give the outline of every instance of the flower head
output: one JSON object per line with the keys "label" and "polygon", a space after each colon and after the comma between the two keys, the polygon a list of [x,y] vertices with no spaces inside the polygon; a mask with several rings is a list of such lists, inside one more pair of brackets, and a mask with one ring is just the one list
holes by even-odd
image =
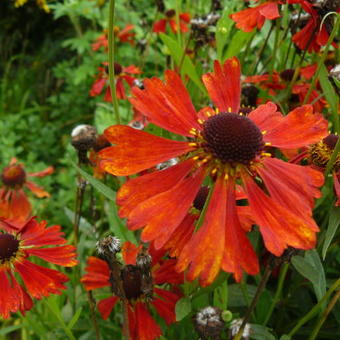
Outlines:
{"label": "flower head", "polygon": [[[170,9],[165,12],[165,18],[161,19],[154,23],[153,28],[153,32],[158,33],[165,33],[166,31],[166,26],[169,25],[173,33],[177,33],[177,29],[176,13],[174,9]],[[189,29],[187,25],[190,21],[190,14],[188,13],[180,13],[179,16],[179,21],[180,31],[184,33],[188,31]]]}
{"label": "flower head", "polygon": [[308,105],[295,109],[286,116],[278,112],[276,105],[270,102],[257,108],[244,117],[240,112],[240,98],[241,94],[239,61],[235,58],[230,58],[221,66],[216,60],[214,72],[205,74],[202,79],[216,108],[207,107],[196,111],[179,76],[174,71],[166,71],[166,83],[157,78],[145,79],[145,90],[133,88],[133,96],[130,100],[134,107],[144,114],[150,122],[190,140],[185,141],[169,140],[121,125],[109,127],[104,133],[113,146],[100,151],[102,168],[113,175],[126,176],[140,172],[169,159],[178,157],[182,160],[177,164],[164,170],[148,173],[124,183],[117,196],[117,202],[120,206],[120,217],[128,217],[128,226],[133,230],[144,228],[141,236],[143,241],[155,241],[155,248],[161,248],[169,241],[186,216],[204,180],[209,180],[212,185],[207,208],[200,225],[195,225],[196,231],[181,251],[177,267],[180,272],[188,268],[187,279],[192,280],[199,276],[202,285],[210,284],[221,269],[233,273],[237,281],[241,279],[243,270],[250,274],[257,274],[259,269],[256,255],[246,234],[251,228],[242,225],[236,203],[237,184],[242,186],[253,223],[258,225],[267,249],[279,257],[288,246],[304,249],[314,248],[318,229],[312,217],[313,198],[321,196],[318,189],[324,181],[321,173],[310,168],[288,163],[272,157],[267,151],[268,146],[286,149],[299,148],[315,142],[327,134],[327,122]]}
{"label": "flower head", "polygon": [[[64,245],[66,242],[60,230],[60,226],[55,226],[47,227],[46,221],[37,222],[35,218],[31,218],[19,231],[9,220],[0,220],[0,315],[4,318],[8,318],[11,314],[19,311],[24,312],[31,309],[33,305],[32,298],[40,299],[51,294],[60,294],[62,289],[65,289],[64,283],[68,281],[67,276],[57,270],[51,269],[32,263],[29,259],[32,255],[54,264],[70,267],[77,264],[75,257],[75,247],[70,245]],[[16,275],[21,276],[22,285],[18,281]]]}
{"label": "flower head", "polygon": [[10,164],[4,168],[1,175],[2,185],[0,188],[0,217],[9,219],[16,224],[18,228],[22,227],[31,215],[31,205],[23,189],[24,187],[27,188],[34,193],[37,197],[41,198],[50,196],[48,192],[47,192],[37,185],[29,180],[30,177],[44,177],[53,173],[54,169],[51,166],[42,171],[34,173],[26,173],[23,165],[17,162],[17,158],[12,158]]}
{"label": "flower head", "polygon": [[[174,270],[175,264],[175,259],[163,260],[164,251],[157,251],[152,248],[147,253],[142,246],[138,247],[128,242],[124,242],[122,249],[124,261],[124,265],[119,268],[119,277],[123,290],[123,294],[120,298],[127,301],[127,307],[130,335],[130,339],[155,339],[161,335],[161,329],[150,314],[149,305],[153,307],[164,320],[169,324],[175,322],[175,304],[181,295],[173,291],[169,291],[159,288],[153,285],[160,285],[165,283],[178,284],[183,282],[183,275],[179,274]],[[95,257],[89,257],[86,268],[87,274],[85,274],[81,280],[87,290],[91,290],[103,287],[110,287],[114,275],[112,269],[105,261]],[[117,296],[112,296],[98,302],[98,307],[99,311],[104,319],[108,318],[113,308],[119,299]]]}

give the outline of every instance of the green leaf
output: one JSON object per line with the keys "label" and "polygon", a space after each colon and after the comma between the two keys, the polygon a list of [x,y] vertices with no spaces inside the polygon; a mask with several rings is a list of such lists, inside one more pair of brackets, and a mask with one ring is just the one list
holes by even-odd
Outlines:
{"label": "green leaf", "polygon": [[329,221],[325,236],[325,238],[322,250],[322,256],[323,260],[325,259],[327,252],[328,249],[335,235],[340,223],[340,207],[332,207],[329,217]]}
{"label": "green leaf", "polygon": [[291,337],[288,335],[283,335],[278,339],[281,340],[291,340]]}
{"label": "green leaf", "polygon": [[[182,77],[183,76],[187,75],[199,88],[202,92],[206,92],[206,91],[198,75],[195,67],[189,57],[186,54],[183,60],[181,70]],[[176,64],[179,65],[182,60],[183,51],[181,47],[176,40],[162,33],[161,32],[160,37],[163,42],[167,47]]]}
{"label": "green leaf", "polygon": [[82,308],[79,308],[76,312],[71,320],[68,324],[67,327],[71,330],[74,326],[78,320],[81,314],[82,310]]}
{"label": "green leaf", "polygon": [[222,57],[223,57],[223,53],[225,46],[229,39],[232,27],[234,23],[232,19],[228,15],[233,12],[231,8],[227,11],[225,11],[217,23],[216,28],[215,36],[216,40],[217,58],[220,62],[223,62]]}
{"label": "green leaf", "polygon": [[273,334],[271,333],[267,327],[257,324],[250,324],[251,329],[250,336],[251,339],[262,340],[276,340]]}
{"label": "green leaf", "polygon": [[[237,307],[243,307],[248,305],[247,301],[241,288],[241,285],[237,284],[232,284],[230,285],[229,286],[229,295],[228,308]],[[246,293],[248,297],[247,299],[250,301],[254,298],[257,288],[256,286],[252,285],[245,285],[246,289]]]}
{"label": "green leaf", "polygon": [[191,301],[189,297],[184,297],[177,301],[175,309],[176,313],[176,321],[180,321],[186,317],[191,311],[192,310],[191,305]]}
{"label": "green leaf", "polygon": [[21,328],[22,328],[23,325],[21,324],[19,325],[14,325],[3,328],[0,329],[0,336],[5,335]]}
{"label": "green leaf", "polygon": [[242,49],[248,42],[253,36],[256,32],[257,31],[251,32],[244,32],[240,30],[236,32],[236,33],[233,37],[224,56],[224,60],[231,57],[236,56],[237,56]]}
{"label": "green leaf", "polygon": [[104,195],[104,196],[113,201],[115,201],[115,197],[116,195],[114,191],[110,188],[100,181],[96,179],[76,165],[75,163],[71,162],[71,163],[81,175],[82,176],[96,189]]}
{"label": "green leaf", "polygon": [[319,255],[316,250],[310,250],[306,252],[304,257],[298,255],[292,258],[292,263],[295,269],[303,276],[309,280],[312,284],[318,301],[321,299],[326,292],[326,283],[324,270],[320,259]]}

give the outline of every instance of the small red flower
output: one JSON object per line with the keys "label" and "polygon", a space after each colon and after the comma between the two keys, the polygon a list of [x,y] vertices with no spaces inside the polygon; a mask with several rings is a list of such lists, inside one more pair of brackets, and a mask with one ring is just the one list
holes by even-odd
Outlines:
{"label": "small red flower", "polygon": [[[152,296],[143,296],[141,284],[141,274],[136,264],[136,257],[141,248],[136,246],[127,241],[123,246],[122,251],[125,265],[121,272],[123,283],[124,292],[128,301],[127,305],[130,339],[134,340],[145,339],[152,340],[157,338],[162,334],[161,329],[150,314],[150,306],[152,306],[165,321],[170,324],[176,321],[175,316],[175,307],[176,303],[181,296],[177,293],[160,288],[154,287]],[[151,247],[149,253],[152,257],[152,265],[151,272],[154,285],[161,285],[165,283],[175,284],[179,284],[183,282],[183,275],[178,273],[174,270],[176,261],[172,259],[168,260],[162,260],[165,251],[157,251]],[[111,287],[110,278],[110,269],[106,262],[96,257],[89,257],[87,262],[86,273],[80,281],[85,285],[86,290],[91,290],[104,287]],[[117,296],[111,296],[98,302],[98,310],[104,319],[108,318],[113,308],[119,299]]]}
{"label": "small red flower", "polygon": [[[166,31],[166,26],[169,25],[173,33],[177,33],[177,28],[176,13],[174,9],[171,9],[165,12],[165,18],[161,19],[154,23],[153,28],[153,32],[158,33],[165,33]],[[184,33],[188,31],[189,29],[187,24],[190,22],[190,14],[188,13],[180,13],[179,16],[179,21],[180,31]]]}
{"label": "small red flower", "polygon": [[0,217],[8,219],[20,227],[24,224],[31,215],[31,205],[23,189],[24,186],[34,193],[37,197],[41,198],[50,196],[50,194],[34,183],[26,179],[29,177],[44,177],[53,173],[55,169],[51,166],[42,171],[34,173],[26,173],[22,164],[18,163],[16,158],[13,157],[9,165],[3,169],[1,176],[3,186],[0,189]]}
{"label": "small red flower", "polygon": [[317,227],[312,217],[313,198],[321,196],[318,189],[323,183],[323,175],[310,168],[287,163],[271,156],[266,149],[270,146],[285,149],[299,148],[315,142],[327,134],[328,123],[320,114],[315,114],[309,105],[297,108],[285,116],[278,112],[276,105],[270,102],[255,109],[246,116],[239,113],[241,90],[239,61],[235,58],[230,58],[221,66],[216,60],[214,72],[203,75],[203,81],[217,110],[205,108],[197,113],[179,76],[174,71],[166,71],[166,82],[156,78],[144,80],[145,90],[133,88],[131,102],[152,123],[184,137],[190,137],[189,141],[169,140],[121,125],[108,127],[104,133],[113,146],[99,152],[102,168],[113,175],[124,176],[135,174],[175,157],[182,157],[179,163],[164,170],[147,173],[131,180],[122,186],[117,195],[117,202],[120,206],[120,216],[128,219],[128,227],[133,230],[144,228],[141,237],[144,242],[153,241],[158,249],[168,242],[187,214],[205,178],[209,178],[213,185],[210,200],[202,224],[180,253],[177,269],[183,271],[188,268],[186,279],[192,280],[199,276],[202,285],[210,284],[221,269],[233,273],[237,281],[241,281],[242,273],[257,274],[259,269],[256,255],[241,223],[236,203],[236,184],[241,184],[247,198],[248,205],[253,219],[259,227],[267,250],[279,257],[288,246],[308,250],[315,246]]}
{"label": "small red flower", "polygon": [[[133,75],[142,73],[140,69],[133,65],[128,66],[124,67],[117,63],[115,63],[114,68],[116,83],[116,95],[118,99],[126,99],[125,88],[123,82],[126,82],[130,87],[133,86],[134,82],[136,78],[131,75]],[[96,96],[100,95],[103,91],[104,87],[106,86],[104,101],[108,102],[112,102],[111,93],[109,83],[109,77],[107,68],[108,63],[106,62],[102,64],[107,67],[100,67],[98,68],[99,72],[95,81],[92,86],[90,92],[90,96]]]}
{"label": "small red flower", "polygon": [[236,23],[236,27],[246,32],[251,32],[255,28],[261,29],[266,19],[269,20],[273,20],[280,17],[278,8],[278,4],[282,1],[274,0],[271,1],[267,1],[257,6],[246,9],[230,15],[231,19]]}
{"label": "small red flower", "polygon": [[[38,222],[33,218],[26,222],[20,230],[8,220],[0,220],[0,315],[6,319],[13,313],[20,311],[23,313],[32,308],[33,304],[32,298],[40,299],[51,294],[60,294],[62,289],[65,289],[64,283],[68,281],[67,276],[57,270],[51,269],[32,263],[29,259],[32,255],[49,262],[58,265],[69,267],[75,266],[77,263],[75,252],[75,247],[70,245],[64,245],[66,242],[60,230],[60,226],[55,226],[47,227],[46,221]],[[19,283],[16,277],[16,273],[21,277],[22,284]]]}

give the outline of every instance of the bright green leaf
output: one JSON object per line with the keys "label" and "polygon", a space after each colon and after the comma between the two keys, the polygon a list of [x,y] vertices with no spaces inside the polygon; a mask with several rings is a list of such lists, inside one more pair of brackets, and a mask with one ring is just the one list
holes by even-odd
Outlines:
{"label": "bright green leaf", "polygon": [[191,311],[191,301],[189,297],[184,297],[177,301],[175,309],[176,313],[176,321],[180,321],[186,317]]}

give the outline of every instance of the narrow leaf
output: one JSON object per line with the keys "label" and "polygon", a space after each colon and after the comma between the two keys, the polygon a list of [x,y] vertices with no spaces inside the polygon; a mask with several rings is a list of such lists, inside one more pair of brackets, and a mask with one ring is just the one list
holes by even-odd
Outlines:
{"label": "narrow leaf", "polygon": [[330,212],[328,226],[326,231],[325,238],[322,250],[322,256],[323,260],[325,259],[327,252],[328,249],[335,235],[340,223],[340,207],[333,207]]}

